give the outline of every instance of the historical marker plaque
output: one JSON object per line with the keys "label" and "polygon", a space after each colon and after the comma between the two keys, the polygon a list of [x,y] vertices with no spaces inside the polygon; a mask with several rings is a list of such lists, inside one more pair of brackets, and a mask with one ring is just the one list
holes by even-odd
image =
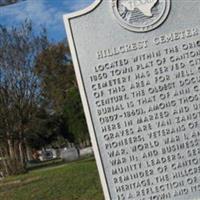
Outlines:
{"label": "historical marker plaque", "polygon": [[200,0],[97,0],[89,8],[80,12],[64,16],[65,23],[80,91],[88,124],[106,200],[200,200]]}

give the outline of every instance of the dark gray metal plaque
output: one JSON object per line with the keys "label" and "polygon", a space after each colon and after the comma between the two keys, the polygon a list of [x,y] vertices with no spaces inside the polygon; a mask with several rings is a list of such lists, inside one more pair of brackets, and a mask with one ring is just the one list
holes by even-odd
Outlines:
{"label": "dark gray metal plaque", "polygon": [[200,200],[200,194],[200,0],[97,0],[88,8],[80,12],[64,16],[66,28],[80,91],[102,184],[106,200]]}

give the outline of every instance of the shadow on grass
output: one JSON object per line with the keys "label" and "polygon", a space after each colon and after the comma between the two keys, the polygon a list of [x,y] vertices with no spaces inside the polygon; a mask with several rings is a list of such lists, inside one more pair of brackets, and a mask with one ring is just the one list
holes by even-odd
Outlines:
{"label": "shadow on grass", "polygon": [[64,160],[60,159],[53,159],[55,160],[43,161],[41,163],[41,161],[34,163],[27,164],[27,170],[30,171],[36,170],[39,169],[48,167],[52,167],[62,165],[66,163]]}
{"label": "shadow on grass", "polygon": [[11,190],[25,185],[32,184],[34,182],[40,181],[41,179],[41,177],[39,176],[35,176],[37,177],[30,177],[24,180],[18,179],[20,180],[11,181],[4,183],[0,184],[0,192],[7,192]]}

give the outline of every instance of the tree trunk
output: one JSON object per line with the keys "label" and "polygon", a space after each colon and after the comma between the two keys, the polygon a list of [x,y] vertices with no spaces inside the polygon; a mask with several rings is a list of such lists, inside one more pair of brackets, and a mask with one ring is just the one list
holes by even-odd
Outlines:
{"label": "tree trunk", "polygon": [[29,161],[33,160],[32,150],[26,143],[25,147],[26,149],[26,153],[27,161]]}
{"label": "tree trunk", "polygon": [[86,141],[87,145],[87,147],[90,147],[91,146],[91,142],[89,137]]}
{"label": "tree trunk", "polygon": [[9,152],[9,156],[11,160],[15,160],[15,156],[14,145],[13,141],[10,139],[7,140]]}
{"label": "tree trunk", "polygon": [[21,140],[19,143],[19,154],[20,160],[22,167],[25,167],[25,155],[24,150],[25,152],[24,148],[24,144]]}
{"label": "tree trunk", "polygon": [[15,141],[14,142],[14,146],[15,158],[16,162],[20,161],[19,147],[19,141],[17,140]]}
{"label": "tree trunk", "polygon": [[4,172],[3,170],[3,176],[5,176],[9,175],[9,170],[8,165],[5,159],[6,159],[5,151],[1,148],[0,149],[0,158],[2,158],[2,163],[4,170],[3,168]]}
{"label": "tree trunk", "polygon": [[77,151],[78,157],[79,159],[80,157],[80,146],[76,144],[75,143],[75,147]]}

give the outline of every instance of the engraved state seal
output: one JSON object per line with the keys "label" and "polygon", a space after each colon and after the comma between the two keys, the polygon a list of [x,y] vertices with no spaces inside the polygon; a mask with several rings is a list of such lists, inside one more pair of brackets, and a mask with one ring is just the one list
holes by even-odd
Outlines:
{"label": "engraved state seal", "polygon": [[169,13],[171,4],[171,0],[113,0],[112,5],[115,16],[120,24],[121,25],[125,28],[132,31],[139,32],[146,32],[154,29],[161,25],[165,20],[167,17]]}

